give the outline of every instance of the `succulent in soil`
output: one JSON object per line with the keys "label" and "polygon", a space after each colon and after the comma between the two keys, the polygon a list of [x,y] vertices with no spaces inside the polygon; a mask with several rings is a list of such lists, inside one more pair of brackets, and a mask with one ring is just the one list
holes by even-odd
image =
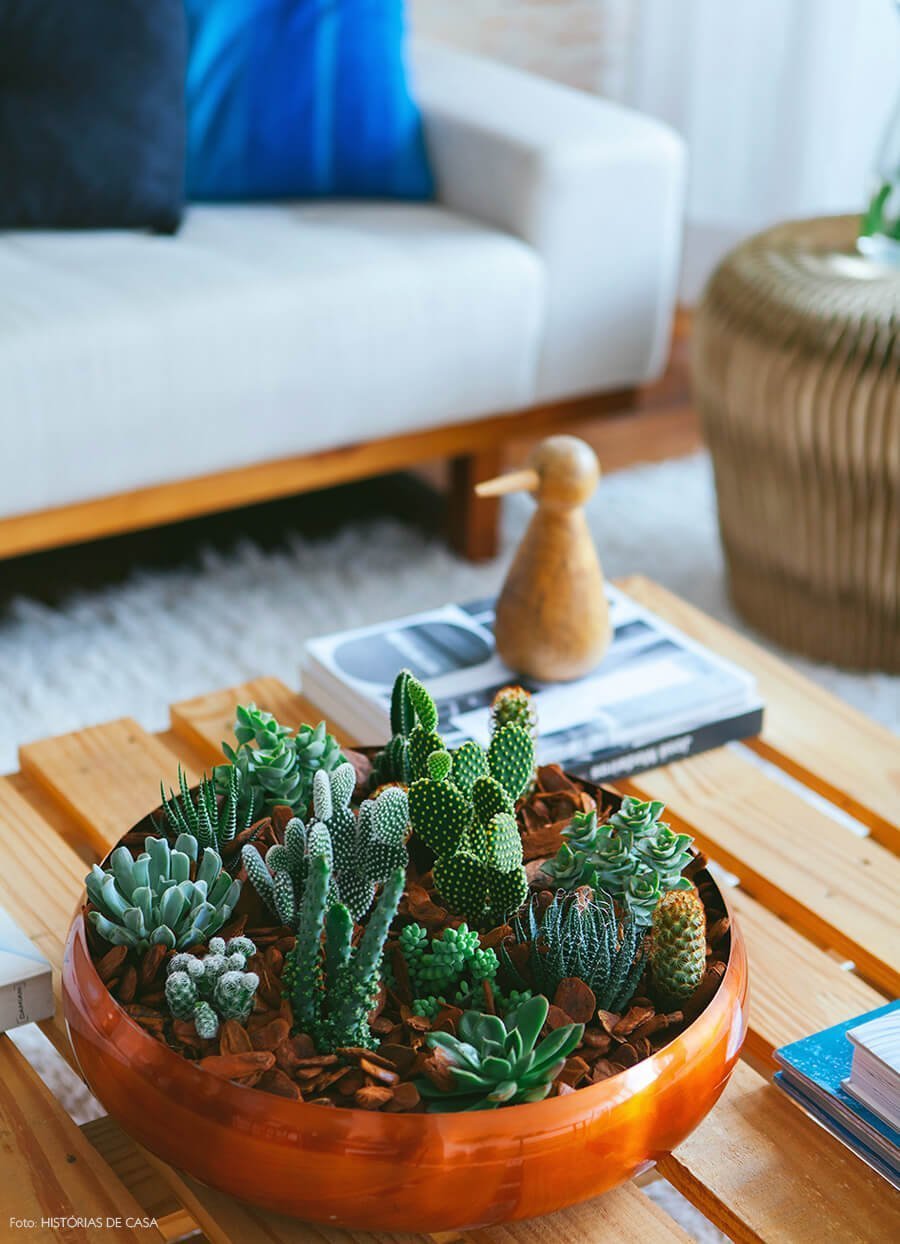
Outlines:
{"label": "succulent in soil", "polygon": [[474,742],[466,742],[452,754],[440,749],[427,757],[428,776],[414,781],[409,790],[410,818],[414,832],[436,855],[433,872],[436,887],[447,905],[473,925],[503,922],[521,907],[529,890],[524,869],[521,838],[515,815],[515,803],[530,782],[534,764],[534,747],[526,730],[516,723],[503,725],[493,736],[487,752]]}
{"label": "succulent in soil", "polygon": [[219,854],[210,846],[201,852],[196,837],[182,833],[171,848],[166,838],[146,837],[144,851],[135,858],[126,846],[119,846],[111,853],[107,870],[94,865],[86,879],[86,890],[93,906],[87,917],[98,933],[113,945],[123,945],[135,950],[145,950],[154,943],[182,950],[207,940],[228,921],[240,896],[241,885],[225,872]]}
{"label": "succulent in soil", "polygon": [[249,1017],[260,978],[254,973],[246,971],[247,960],[256,952],[255,944],[246,937],[235,937],[226,942],[221,938],[211,938],[206,956],[199,958],[187,952],[175,954],[169,961],[165,986],[165,998],[170,1012],[176,1020],[193,1021],[198,1037],[211,1040],[217,1035],[221,1021],[233,1019],[243,1022]]}
{"label": "succulent in soil", "polygon": [[272,714],[250,704],[237,707],[234,731],[238,747],[222,742],[223,751],[230,765],[217,765],[214,774],[217,791],[225,794],[231,781],[230,768],[236,769],[242,797],[248,798],[251,791],[257,791],[263,809],[285,804],[303,816],[309,807],[315,773],[321,770],[331,772],[346,760],[335,738],[327,732],[324,721],[315,726],[302,724],[295,733],[280,724]]}
{"label": "succulent in soil", "polygon": [[573,893],[558,892],[551,903],[541,911],[536,900],[529,905],[526,920],[518,918],[513,925],[515,941],[529,944],[527,981],[516,969],[507,950],[501,946],[502,977],[516,988],[523,989],[529,986],[552,998],[563,980],[576,977],[588,985],[600,1010],[620,1012],[634,994],[645,965],[645,935],[643,927],[626,908],[617,913],[614,903],[602,890],[594,894],[589,887],[581,887]]}
{"label": "succulent in soil", "polygon": [[442,1005],[466,1006],[476,995],[475,990],[485,980],[493,982],[498,968],[498,959],[493,949],[481,949],[479,935],[464,923],[457,928],[448,928],[431,938],[420,924],[408,924],[400,933],[398,948],[405,961],[414,999],[412,1008],[415,1013],[433,1018]]}
{"label": "succulent in soil", "polygon": [[319,855],[326,855],[331,867],[329,901],[341,901],[356,921],[362,919],[372,904],[377,885],[383,884],[396,868],[405,868],[408,858],[405,844],[409,823],[407,793],[399,787],[386,787],[375,799],[363,801],[358,816],[350,806],[357,776],[352,765],[345,762],[329,773],[319,769],[313,781],[313,815],[308,826],[301,818],[294,818],[286,825],[283,843],[270,846],[264,861],[254,844],[244,844],[241,857],[252,885],[278,920],[293,929],[297,926],[311,861]]}
{"label": "succulent in soil", "polygon": [[663,895],[654,912],[650,943],[651,980],[654,992],[661,1002],[667,1005],[683,1002],[693,994],[703,980],[706,964],[706,923],[703,902],[694,890],[680,892],[671,891]]}
{"label": "succulent in soil", "polygon": [[376,756],[373,765],[373,779],[376,785],[392,782],[408,785],[412,781],[426,776],[428,755],[444,748],[443,740],[437,732],[438,712],[433,699],[424,686],[407,670],[402,670],[396,677],[392,690],[390,715],[392,738]]}
{"label": "succulent in soil", "polygon": [[556,1077],[562,1071],[566,1058],[580,1045],[584,1032],[583,1024],[571,1024],[557,1028],[542,1040],[538,1040],[550,1007],[545,997],[530,998],[504,1019],[471,1011],[464,1012],[458,1024],[458,1036],[443,1032],[431,1032],[426,1040],[435,1052],[431,1074],[416,1081],[418,1090],[431,1111],[463,1111],[492,1108],[540,1100],[547,1096]]}
{"label": "succulent in soil", "polygon": [[[517,724],[527,731],[536,750],[538,737],[538,720],[531,693],[520,685],[511,685],[498,690],[492,700],[490,716],[492,735],[505,725],[511,723]],[[531,778],[523,794],[530,795],[536,786],[536,770],[533,769]]]}
{"label": "succulent in soil", "polygon": [[262,805],[261,793],[254,787],[242,794],[238,770],[228,766],[220,781],[221,793],[217,793],[215,782],[204,775],[195,795],[191,794],[185,774],[179,764],[178,772],[179,796],[170,790],[168,798],[161,784],[161,805],[169,826],[175,834],[186,833],[196,838],[200,847],[219,847],[229,842],[255,822]]}
{"label": "succulent in soil", "polygon": [[296,928],[296,943],[287,956],[282,980],[293,1011],[297,1029],[311,1036],[321,1054],[345,1047],[375,1048],[378,1044],[369,1027],[368,1018],[378,995],[384,944],[404,888],[405,872],[401,866],[390,873],[370,914],[360,939],[353,945],[354,920],[346,904],[328,901],[333,882],[333,860],[324,853],[311,857]]}
{"label": "succulent in soil", "polygon": [[602,889],[629,909],[640,923],[649,925],[658,902],[666,891],[690,889],[691,883],[680,874],[691,858],[690,846],[693,840],[689,835],[677,833],[659,819],[665,807],[660,801],[642,801],[626,796],[619,810],[600,825],[595,812],[575,814],[570,825],[563,832],[565,841],[554,860],[545,865],[544,872],[561,888],[571,891],[586,884],[596,891]]}

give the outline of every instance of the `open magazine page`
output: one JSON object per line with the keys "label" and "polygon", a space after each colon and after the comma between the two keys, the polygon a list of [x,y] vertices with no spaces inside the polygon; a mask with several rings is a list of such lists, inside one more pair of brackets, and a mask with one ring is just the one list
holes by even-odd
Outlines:
{"label": "open magazine page", "polygon": [[[307,647],[311,664],[305,679],[310,692],[314,687],[337,720],[363,737],[380,738],[387,734],[391,685],[398,670],[405,667],[426,683],[439,708],[439,729],[450,748],[471,737],[486,745],[489,737],[489,706],[497,689],[518,680],[532,692],[540,724],[539,761],[560,763],[599,778],[631,772],[759,730],[760,706],[753,677],[700,646],[608,585],[613,641],[596,672],[572,683],[547,685],[515,678],[497,657],[493,643],[494,600],[452,605],[389,623],[311,641]],[[622,768],[615,760],[630,753],[639,760]],[[693,735],[705,731],[702,747]]]}

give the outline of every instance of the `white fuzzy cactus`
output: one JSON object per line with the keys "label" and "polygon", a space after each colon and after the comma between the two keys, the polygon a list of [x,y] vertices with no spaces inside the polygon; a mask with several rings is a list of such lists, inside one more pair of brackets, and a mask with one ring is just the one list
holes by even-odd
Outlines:
{"label": "white fuzzy cactus", "polygon": [[210,1040],[217,1035],[220,1020],[236,1019],[242,1022],[249,1016],[259,981],[257,974],[245,971],[247,961],[255,952],[255,945],[249,938],[234,937],[227,943],[219,937],[210,939],[208,954],[202,959],[188,953],[175,954],[169,962],[165,991],[170,1012],[174,1018],[186,1021],[193,1020],[198,1036]]}

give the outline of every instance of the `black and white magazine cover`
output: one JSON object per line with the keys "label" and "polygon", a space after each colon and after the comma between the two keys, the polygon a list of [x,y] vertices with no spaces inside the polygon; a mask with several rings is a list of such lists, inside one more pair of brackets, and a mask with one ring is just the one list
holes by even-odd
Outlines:
{"label": "black and white magazine cover", "polygon": [[538,759],[602,781],[648,769],[760,731],[763,709],[753,676],[694,641],[608,584],[613,639],[601,663],[593,673],[570,683],[544,684],[512,675],[496,655],[493,633],[494,599],[441,608],[376,625],[313,639],[306,645],[307,663],[303,673],[304,692],[335,722],[362,742],[376,743],[388,737],[391,686],[398,671],[405,667],[428,686],[440,712],[439,730],[451,749],[470,737],[486,745],[489,739],[489,707],[497,689],[517,681],[531,691],[540,726]]}

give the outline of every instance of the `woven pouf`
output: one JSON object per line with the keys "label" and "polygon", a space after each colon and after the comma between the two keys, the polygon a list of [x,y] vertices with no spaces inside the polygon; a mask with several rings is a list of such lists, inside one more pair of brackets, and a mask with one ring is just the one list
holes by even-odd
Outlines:
{"label": "woven pouf", "polygon": [[848,668],[900,669],[900,271],[874,266],[854,254],[857,218],[841,217],[788,223],[754,237],[731,253],[712,276],[696,316],[693,368],[695,395],[714,462],[720,526],[734,604],[752,625],[786,647]]}

